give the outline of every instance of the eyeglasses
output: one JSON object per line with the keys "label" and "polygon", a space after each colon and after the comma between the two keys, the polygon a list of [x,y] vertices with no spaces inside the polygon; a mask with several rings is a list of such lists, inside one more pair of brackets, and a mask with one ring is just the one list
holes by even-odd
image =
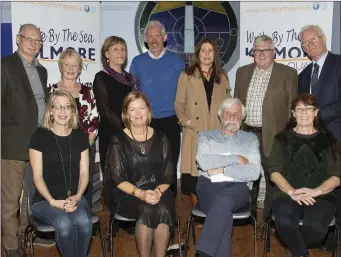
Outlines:
{"label": "eyeglasses", "polygon": [[64,110],[69,111],[73,109],[72,105],[64,105],[66,106],[58,105],[53,105],[52,108],[57,110],[60,111],[63,109]]}
{"label": "eyeglasses", "polygon": [[315,111],[316,108],[314,107],[309,107],[305,108],[295,108],[294,112],[295,111],[297,113],[304,113],[302,112],[313,113],[311,112]]}
{"label": "eyeglasses", "polygon": [[318,42],[319,38],[321,38],[324,36],[317,36],[319,37],[315,37],[309,40],[304,41],[300,44],[304,47],[305,47],[309,45],[310,44],[316,44]]}
{"label": "eyeglasses", "polygon": [[275,49],[261,49],[263,50],[259,49],[255,49],[253,51],[255,56],[256,55],[260,55],[262,53],[267,54],[273,51]]}
{"label": "eyeglasses", "polygon": [[29,37],[25,37],[25,36],[19,34],[20,38],[21,36],[25,42],[30,43],[35,43],[37,45],[41,45],[43,44],[42,40],[34,39]]}

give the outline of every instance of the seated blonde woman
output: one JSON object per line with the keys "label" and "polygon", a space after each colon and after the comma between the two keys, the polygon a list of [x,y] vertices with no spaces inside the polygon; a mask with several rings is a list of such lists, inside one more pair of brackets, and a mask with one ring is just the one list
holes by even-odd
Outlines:
{"label": "seated blonde woman", "polygon": [[32,211],[34,216],[38,219],[54,227],[56,232],[56,243],[62,257],[86,257],[92,232],[92,228],[90,211],[86,200],[83,194],[88,184],[89,156],[88,148],[89,144],[87,137],[81,130],[78,130],[78,117],[76,104],[74,99],[71,94],[64,90],[57,90],[51,96],[47,105],[44,117],[43,127],[37,130],[32,136],[29,148],[29,155],[30,161],[33,171],[33,177],[36,191],[33,197]]}
{"label": "seated blonde woman", "polygon": [[[286,244],[288,250],[285,257],[309,257],[308,247],[313,244],[321,243],[327,233],[329,225],[336,213],[336,204],[337,198],[334,189],[340,185],[340,163],[336,151],[336,141],[332,134],[322,127],[319,117],[319,109],[314,96],[309,94],[301,94],[292,103],[292,117],[285,130],[276,135],[269,159],[269,167],[270,179],[276,184],[271,194],[271,207],[275,222],[277,232],[282,241]],[[299,229],[299,222],[302,218],[303,226]]]}

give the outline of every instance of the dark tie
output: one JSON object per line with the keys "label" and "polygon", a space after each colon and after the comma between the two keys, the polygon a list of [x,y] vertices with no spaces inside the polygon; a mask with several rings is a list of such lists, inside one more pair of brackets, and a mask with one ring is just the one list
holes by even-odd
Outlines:
{"label": "dark tie", "polygon": [[311,86],[311,94],[315,95],[318,85],[318,78],[319,66],[316,62],[314,65],[313,73],[312,74],[310,86]]}

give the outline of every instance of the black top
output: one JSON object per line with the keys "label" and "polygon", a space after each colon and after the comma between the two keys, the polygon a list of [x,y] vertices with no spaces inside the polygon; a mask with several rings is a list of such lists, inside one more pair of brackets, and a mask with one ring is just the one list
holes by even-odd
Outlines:
{"label": "black top", "polygon": [[123,100],[132,90],[132,88],[116,80],[110,75],[103,71],[101,71],[96,74],[93,85],[93,90],[96,98],[98,111],[101,117],[100,120],[100,133],[103,137],[103,134],[108,135],[108,141],[110,136],[117,131],[121,131],[124,127],[121,118]]}
{"label": "black top", "polygon": [[[107,178],[111,178],[115,186],[125,181],[128,181],[141,189],[149,189],[153,190],[160,184],[173,184],[173,166],[169,142],[164,134],[156,131],[155,130],[153,136],[146,141],[140,142],[132,139],[123,132],[116,134],[112,139],[108,148],[107,165]],[[158,224],[163,223],[173,226],[175,218],[175,207],[173,192],[169,189],[161,197],[160,204],[166,207],[166,211],[152,217],[143,211],[150,206],[146,203],[133,196],[129,195],[115,187],[115,198],[118,213],[125,216],[134,218],[139,222],[149,227],[156,228]],[[141,148],[144,148],[144,154],[141,153]]]}
{"label": "black top", "polygon": [[[67,136],[57,136],[50,129],[40,128],[32,136],[29,148],[42,152],[43,166],[43,178],[52,197],[57,200],[63,200],[67,198],[67,193],[70,181],[70,139],[71,141],[71,191],[72,195],[77,194],[79,180],[81,152],[89,148],[89,143],[86,135],[80,130],[74,130]],[[43,196],[36,189],[33,199],[33,203],[45,200]],[[65,170],[66,183],[65,181],[61,157],[58,149],[57,142],[58,142],[63,159]]]}
{"label": "black top", "polygon": [[[304,187],[311,188],[315,188],[321,185],[324,181],[333,176],[340,177],[340,162],[335,160],[333,156],[328,138],[323,133],[319,132],[309,135],[302,135],[295,132],[292,129],[290,130],[283,131],[276,135],[268,162],[268,169],[270,174],[278,172],[288,181],[290,185],[296,189]],[[334,192],[329,192],[331,193],[318,197],[332,202],[336,202],[336,196]],[[275,186],[274,190],[271,194],[272,198],[273,198],[284,193]]]}
{"label": "black top", "polygon": [[212,73],[209,80],[208,81],[205,77],[204,80],[203,78],[205,90],[207,99],[208,107],[210,111],[210,109],[212,96],[214,83],[214,74]]}

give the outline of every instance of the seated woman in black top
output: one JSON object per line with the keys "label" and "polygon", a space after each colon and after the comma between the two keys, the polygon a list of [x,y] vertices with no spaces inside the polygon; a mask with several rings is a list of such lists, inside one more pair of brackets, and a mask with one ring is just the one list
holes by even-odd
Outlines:
{"label": "seated woman in black top", "polygon": [[125,98],[123,103],[122,120],[126,127],[123,131],[117,133],[112,139],[109,145],[106,164],[108,173],[106,177],[112,180],[115,187],[115,201],[116,209],[112,210],[127,218],[133,218],[137,220],[136,225],[135,232],[138,250],[140,257],[150,257],[152,244],[153,246],[153,256],[158,257],[164,257],[165,255],[170,234],[170,228],[174,227],[175,219],[175,204],[173,194],[169,187],[173,180],[173,172],[171,155],[169,143],[165,135],[155,130],[149,126],[152,118],[150,103],[144,94],[139,92],[132,92]]}
{"label": "seated woman in black top", "polygon": [[[276,185],[270,194],[271,198],[271,206],[272,212],[275,218],[276,229],[279,236],[287,246],[289,251],[286,256],[309,256],[307,248],[312,244],[321,242],[327,233],[329,225],[333,218],[336,212],[336,205],[337,198],[335,194],[334,189],[340,185],[340,164],[336,151],[336,141],[332,134],[324,129],[321,125],[319,118],[319,111],[315,97],[309,94],[299,95],[292,103],[292,117],[285,130],[276,135],[269,159],[269,168],[270,178]],[[303,219],[303,225],[301,231],[299,228],[299,220]]]}
{"label": "seated woman in black top", "polygon": [[54,227],[56,231],[56,243],[63,257],[86,257],[92,232],[92,228],[90,211],[86,200],[83,194],[88,184],[89,156],[88,150],[89,146],[89,142],[87,137],[81,130],[77,130],[78,124],[77,106],[75,101],[71,94],[61,89],[56,91],[51,95],[45,111],[43,127],[33,134],[29,148],[29,153],[30,161],[33,171],[34,182],[37,189],[33,198],[32,212],[35,217]]}

